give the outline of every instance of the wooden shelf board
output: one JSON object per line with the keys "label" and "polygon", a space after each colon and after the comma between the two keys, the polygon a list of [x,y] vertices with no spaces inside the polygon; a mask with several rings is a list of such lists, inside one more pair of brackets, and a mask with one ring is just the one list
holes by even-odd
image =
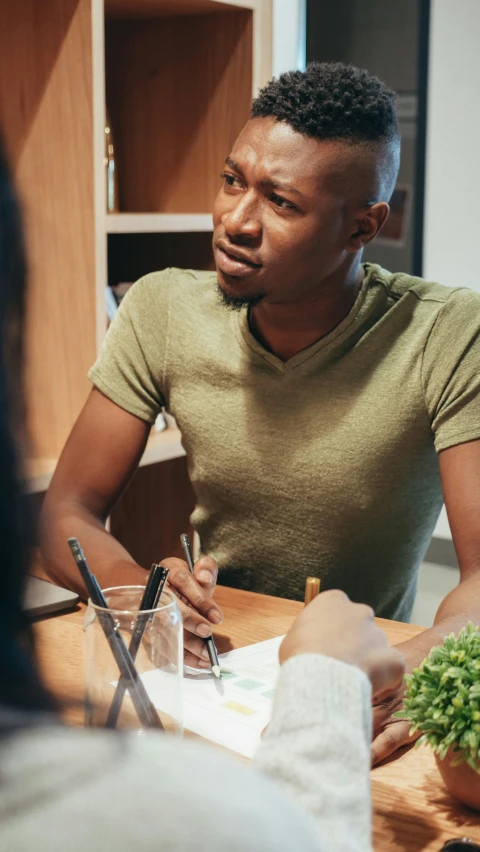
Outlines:
{"label": "wooden shelf board", "polygon": [[26,466],[27,472],[26,487],[26,491],[30,493],[39,493],[47,490],[54,472],[56,465],[56,459],[36,459],[28,461]]}
{"label": "wooden shelf board", "polygon": [[[185,456],[185,451],[181,443],[181,434],[177,428],[168,428],[161,432],[157,433],[153,430],[150,436],[144,453],[140,462],[140,466],[145,466]],[[50,484],[56,465],[56,459],[36,459],[27,463],[27,475],[26,490],[30,493],[38,493],[46,490]]]}
{"label": "wooden shelf board", "polygon": [[187,455],[186,454],[181,442],[181,434],[178,428],[168,428],[163,431],[158,433],[152,431],[148,441],[146,449],[140,462],[140,466],[145,466]]}
{"label": "wooden shelf board", "polygon": [[189,15],[210,14],[229,11],[240,8],[251,9],[256,9],[256,0],[105,0],[105,13],[108,18],[170,17],[177,17]]}
{"label": "wooden shelf board", "polygon": [[106,232],[110,234],[133,233],[139,233],[208,232],[213,230],[212,217],[211,213],[195,214],[172,214],[128,213],[106,214]]}

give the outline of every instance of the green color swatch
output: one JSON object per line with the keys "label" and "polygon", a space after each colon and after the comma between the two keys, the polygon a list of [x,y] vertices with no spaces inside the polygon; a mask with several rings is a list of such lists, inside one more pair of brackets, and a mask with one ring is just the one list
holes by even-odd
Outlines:
{"label": "green color swatch", "polygon": [[237,677],[237,673],[229,671],[223,670],[221,670],[221,678],[222,680],[226,680]]}
{"label": "green color swatch", "polygon": [[261,683],[252,679],[247,678],[237,682],[236,687],[241,688],[247,690],[253,690],[261,687],[262,685]]}

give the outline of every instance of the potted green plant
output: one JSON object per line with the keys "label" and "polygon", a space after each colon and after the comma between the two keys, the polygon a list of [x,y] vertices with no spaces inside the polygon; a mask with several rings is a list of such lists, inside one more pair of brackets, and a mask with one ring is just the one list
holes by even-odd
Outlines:
{"label": "potted green plant", "polygon": [[422,732],[417,744],[427,743],[433,750],[440,773],[447,788],[453,796],[471,807],[480,810],[480,633],[470,622],[455,638],[453,633],[446,637],[443,644],[432,649],[428,656],[414,672],[405,676],[406,688],[403,710],[395,714],[397,718],[406,719],[412,723],[411,732]]}

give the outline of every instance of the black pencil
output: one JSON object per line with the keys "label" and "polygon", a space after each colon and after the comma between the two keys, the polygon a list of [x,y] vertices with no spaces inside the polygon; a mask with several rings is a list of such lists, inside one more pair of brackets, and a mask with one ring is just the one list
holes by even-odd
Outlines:
{"label": "black pencil", "polygon": [[[141,723],[146,727],[155,727],[163,729],[161,721],[150,699],[121,635],[116,632],[113,618],[109,612],[99,612],[98,616],[100,624],[104,632],[120,671],[120,675],[125,682],[136,711]],[[80,544],[76,538],[69,538],[68,543],[89,595],[94,605],[108,610],[107,604],[96,579],[90,571]]]}
{"label": "black pencil", "polygon": [[163,568],[163,576],[161,576],[159,585],[156,597],[152,609],[156,609],[160,600],[162,594],[169,574],[169,569]]}
{"label": "black pencil", "polygon": [[[218,656],[214,641],[212,635],[204,640],[208,653],[211,665],[212,671],[217,678],[220,678],[221,672]],[[194,571],[194,563],[188,535],[182,534],[180,538],[186,561],[190,571],[193,575]]]}
{"label": "black pencil", "polygon": [[[139,612],[146,611],[150,611],[155,608],[158,599],[157,595],[159,587],[164,576],[168,571],[161,566],[154,563],[151,568],[139,608]],[[127,686],[121,678],[117,684],[114,696],[111,704],[106,722],[106,728],[114,728],[117,723]],[[145,616],[139,614],[129,645],[128,650],[134,662],[135,660],[151,613]]]}

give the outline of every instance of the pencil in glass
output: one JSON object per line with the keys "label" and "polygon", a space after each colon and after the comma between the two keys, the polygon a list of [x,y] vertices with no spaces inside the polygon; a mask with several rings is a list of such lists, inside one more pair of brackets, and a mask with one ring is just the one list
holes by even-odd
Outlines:
{"label": "pencil in glass", "polygon": [[107,611],[98,613],[98,619],[119,669],[120,673],[126,684],[131,698],[140,721],[144,727],[154,727],[164,729],[161,721],[150,699],[122,637],[116,632],[113,619],[108,610],[107,604],[96,578],[90,571],[80,544],[76,538],[69,538],[68,543],[92,603],[96,606]]}
{"label": "pencil in glass", "polygon": [[[140,605],[139,612],[148,611],[146,617],[139,614],[129,645],[128,649],[133,661],[135,661],[148,621],[151,617],[151,611],[155,609],[168,574],[168,570],[159,565],[154,563],[151,569]],[[116,726],[127,687],[122,678],[118,682],[106,721],[106,728],[112,728]]]}

